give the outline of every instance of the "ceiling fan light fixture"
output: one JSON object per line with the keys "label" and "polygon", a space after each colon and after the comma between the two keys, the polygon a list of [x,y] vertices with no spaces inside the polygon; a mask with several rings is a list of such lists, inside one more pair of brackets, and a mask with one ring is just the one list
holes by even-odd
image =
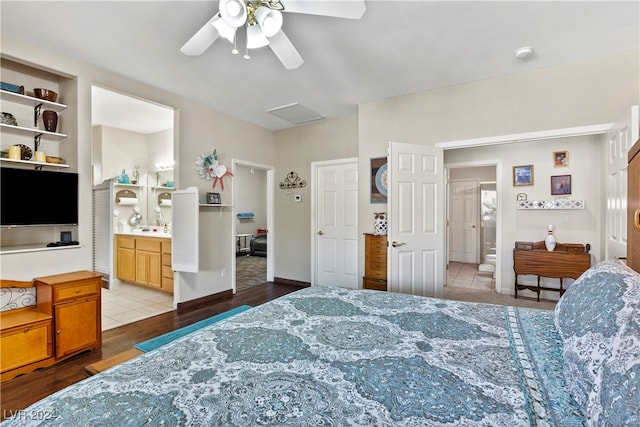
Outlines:
{"label": "ceiling fan light fixture", "polygon": [[211,24],[215,27],[218,32],[220,36],[224,38],[233,44],[235,38],[236,28],[227,24],[223,17],[223,19],[219,19],[212,22]]}
{"label": "ceiling fan light fixture", "polygon": [[241,26],[246,22],[247,18],[247,8],[245,2],[241,0],[221,0],[219,6],[219,12],[222,17],[228,25],[232,26],[237,28]]}
{"label": "ceiling fan light fixture", "polygon": [[278,33],[281,30],[283,21],[282,13],[278,10],[274,10],[264,6],[260,6],[256,11],[255,15],[256,19],[264,34],[267,38],[272,37]]}
{"label": "ceiling fan light fixture", "polygon": [[247,49],[253,49],[260,48],[268,45],[269,42],[263,33],[262,29],[257,25],[247,25]]}

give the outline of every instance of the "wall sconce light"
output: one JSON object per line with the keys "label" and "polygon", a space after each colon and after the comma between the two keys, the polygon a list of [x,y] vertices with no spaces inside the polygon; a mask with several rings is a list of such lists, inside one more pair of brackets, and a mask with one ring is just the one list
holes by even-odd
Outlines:
{"label": "wall sconce light", "polygon": [[168,161],[164,161],[155,163],[155,166],[157,170],[167,170],[172,169],[175,165],[175,161],[173,160],[166,160]]}

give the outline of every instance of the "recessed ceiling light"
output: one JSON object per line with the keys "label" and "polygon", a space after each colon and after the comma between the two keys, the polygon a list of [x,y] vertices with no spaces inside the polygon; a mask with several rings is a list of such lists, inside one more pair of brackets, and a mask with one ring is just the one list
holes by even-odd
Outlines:
{"label": "recessed ceiling light", "polygon": [[519,60],[523,60],[527,59],[532,56],[534,49],[529,46],[525,46],[527,47],[522,47],[516,50],[514,53],[515,58]]}

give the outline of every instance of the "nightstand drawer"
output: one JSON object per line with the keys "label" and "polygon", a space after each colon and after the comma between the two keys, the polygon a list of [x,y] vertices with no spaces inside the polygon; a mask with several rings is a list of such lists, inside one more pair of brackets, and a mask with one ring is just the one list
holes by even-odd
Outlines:
{"label": "nightstand drawer", "polygon": [[99,293],[100,282],[96,280],[93,279],[85,281],[75,282],[69,285],[56,286],[53,291],[54,304],[65,300],[92,295],[95,295]]}

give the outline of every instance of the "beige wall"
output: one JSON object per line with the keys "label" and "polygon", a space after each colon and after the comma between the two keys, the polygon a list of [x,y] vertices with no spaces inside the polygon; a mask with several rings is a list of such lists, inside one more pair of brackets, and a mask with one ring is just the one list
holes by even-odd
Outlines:
{"label": "beige wall", "polygon": [[[562,65],[557,67],[461,85],[363,104],[359,106],[359,177],[360,201],[359,220],[361,233],[373,231],[373,212],[381,210],[381,206],[369,204],[368,164],[369,158],[385,155],[389,141],[418,144],[432,144],[440,142],[615,122],[632,105],[640,102],[639,51],[632,51],[593,60]],[[511,204],[505,203],[503,215],[503,251],[508,251],[516,235],[516,227],[522,226],[523,215],[516,216]],[[581,226],[593,225],[600,230],[603,220],[596,210],[588,210],[586,215],[595,215],[582,220]],[[485,149],[494,160],[504,158],[505,146],[492,146]],[[463,151],[457,161],[471,161],[475,159],[473,152]],[[541,226],[536,222],[528,234],[533,238]],[[503,199],[508,202],[516,199],[510,190]],[[360,268],[363,268],[363,245],[360,245]],[[538,148],[534,143],[529,150],[531,155],[536,155]],[[511,183],[510,170],[504,177],[506,186]],[[546,148],[543,155],[550,159],[551,153]],[[506,169],[512,167],[509,160],[503,163]],[[578,235],[573,234],[565,238],[577,240]],[[579,145],[576,149],[576,155],[583,148]],[[596,179],[605,179],[600,173]]]}
{"label": "beige wall", "polygon": [[[288,279],[309,282],[311,278],[311,187],[313,180],[311,175],[311,162],[358,157],[357,115],[353,115],[348,117],[323,121],[276,132],[275,137],[276,143],[275,198],[275,276]],[[292,170],[308,183],[305,188],[290,190],[282,190],[278,186]],[[299,195],[303,198],[300,203],[294,202],[294,195]]]}
{"label": "beige wall", "polygon": [[239,166],[235,168],[234,179],[234,185],[238,191],[236,191],[234,203],[237,213],[243,213],[247,212],[255,214],[253,218],[247,219],[235,218],[236,228],[236,234],[256,234],[258,228],[267,229],[267,194],[266,190],[267,178],[267,174],[265,170],[243,166]]}

